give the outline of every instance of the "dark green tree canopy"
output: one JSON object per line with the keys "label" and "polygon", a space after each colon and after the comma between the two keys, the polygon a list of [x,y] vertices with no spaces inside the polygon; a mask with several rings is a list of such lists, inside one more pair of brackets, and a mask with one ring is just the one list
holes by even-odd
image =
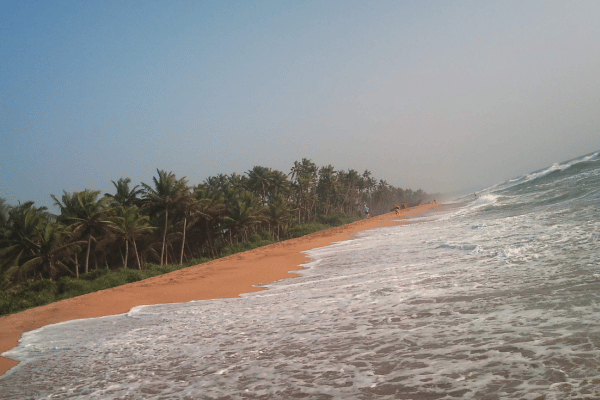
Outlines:
{"label": "dark green tree canopy", "polygon": [[0,197],[0,286],[40,278],[57,279],[63,276],[79,276],[80,266],[86,274],[92,269],[142,268],[149,263],[173,264],[200,257],[218,257],[229,252],[229,248],[261,238],[287,239],[307,231],[301,226],[334,221],[347,221],[362,217],[362,207],[367,203],[373,215],[389,212],[394,205],[405,203],[413,205],[431,198],[425,192],[393,187],[384,180],[377,180],[368,169],[361,173],[354,169],[338,170],[332,165],[319,167],[308,158],[293,163],[289,174],[263,166],[257,165],[243,174],[234,173],[211,176],[195,186],[189,186],[186,177],[178,178],[174,173],[158,169],[150,184],[133,185],[130,178],[122,177],[112,182],[116,193],[106,193],[101,198],[100,191],[87,189],[71,193],[64,191],[60,197],[50,195],[60,212],[56,215],[49,214],[44,207],[36,207],[31,201],[13,206]]}

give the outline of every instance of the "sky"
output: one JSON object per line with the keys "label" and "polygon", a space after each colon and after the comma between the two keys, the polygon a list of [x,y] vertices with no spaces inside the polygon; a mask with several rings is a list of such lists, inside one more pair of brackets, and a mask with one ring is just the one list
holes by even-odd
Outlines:
{"label": "sky", "polygon": [[91,189],[114,193],[113,181],[129,176],[134,184],[151,183],[157,169],[170,171],[196,185],[214,174],[244,173],[258,164],[288,173],[295,162],[307,157],[319,166],[331,164],[338,170],[370,171],[394,186],[433,193],[471,191],[600,149],[600,2],[596,1],[284,1],[56,1],[0,0],[0,195],[11,204],[32,200],[38,205],[52,206],[50,195]]}

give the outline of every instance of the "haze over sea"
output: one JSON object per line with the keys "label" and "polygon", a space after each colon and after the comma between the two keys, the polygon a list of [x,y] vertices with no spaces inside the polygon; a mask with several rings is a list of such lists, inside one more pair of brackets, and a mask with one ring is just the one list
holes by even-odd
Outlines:
{"label": "haze over sea", "polygon": [[138,307],[123,315],[61,323],[24,334],[19,346],[3,355],[22,362],[0,378],[0,392],[5,399],[39,398],[176,399],[269,399],[273,398],[358,399],[600,399],[600,151],[509,180],[444,206],[436,212],[410,220],[411,224],[361,232],[356,238],[307,252],[311,259],[299,277],[271,284],[268,291],[244,294],[240,298]]}

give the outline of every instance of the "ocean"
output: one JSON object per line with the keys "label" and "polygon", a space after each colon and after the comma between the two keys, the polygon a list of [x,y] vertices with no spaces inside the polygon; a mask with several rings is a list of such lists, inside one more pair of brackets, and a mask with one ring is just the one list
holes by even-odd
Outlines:
{"label": "ocean", "polygon": [[428,214],[407,220],[409,224],[360,232],[355,239],[308,251],[310,259],[298,277],[269,284],[269,290],[242,295],[238,298],[138,307],[125,314],[56,324],[24,334],[18,347],[2,355],[22,362],[0,378],[1,399],[376,399],[525,399],[529,400],[600,399],[600,151],[507,181],[445,205]]}

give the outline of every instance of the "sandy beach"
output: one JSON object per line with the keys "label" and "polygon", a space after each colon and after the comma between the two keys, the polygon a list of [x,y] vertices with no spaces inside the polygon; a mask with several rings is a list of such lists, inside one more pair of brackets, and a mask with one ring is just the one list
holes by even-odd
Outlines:
{"label": "sandy beach", "polygon": [[[141,305],[188,302],[194,300],[198,300],[236,297],[240,294],[266,289],[257,286],[296,276],[292,271],[300,269],[300,265],[306,262],[307,258],[302,252],[352,238],[357,232],[370,229],[401,224],[400,219],[410,216],[424,213],[438,207],[440,203],[423,205],[403,210],[400,216],[392,212],[339,227],[333,228],[244,252],[141,281],[61,301],[0,318],[0,354],[15,347],[23,333],[48,325],[64,321],[105,316],[126,313],[133,307]],[[0,376],[19,363],[0,356]]]}

